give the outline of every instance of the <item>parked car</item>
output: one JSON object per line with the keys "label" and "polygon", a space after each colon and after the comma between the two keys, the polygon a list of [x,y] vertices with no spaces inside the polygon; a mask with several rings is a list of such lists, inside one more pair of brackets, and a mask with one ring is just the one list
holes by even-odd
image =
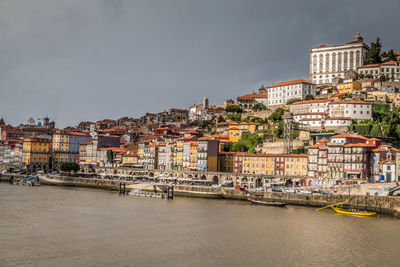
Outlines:
{"label": "parked car", "polygon": [[220,188],[223,186],[220,184],[214,184],[210,187],[215,188]]}
{"label": "parked car", "polygon": [[235,187],[235,189],[240,189],[238,190],[245,188],[237,184],[233,187]]}
{"label": "parked car", "polygon": [[310,194],[313,192],[306,190],[299,190],[299,193],[302,194]]}
{"label": "parked car", "polygon": [[320,190],[316,189],[314,189],[310,192],[313,194],[320,194]]}
{"label": "parked car", "polygon": [[282,188],[274,187],[273,189],[272,187],[272,192],[283,192]]}
{"label": "parked car", "polygon": [[258,187],[254,190],[259,191],[265,191],[265,188],[263,187]]}
{"label": "parked car", "polygon": [[327,191],[321,190],[320,189],[320,194],[327,195],[325,194],[330,194],[332,193]]}
{"label": "parked car", "polygon": [[296,193],[295,189],[293,188],[286,188],[284,191],[287,193]]}

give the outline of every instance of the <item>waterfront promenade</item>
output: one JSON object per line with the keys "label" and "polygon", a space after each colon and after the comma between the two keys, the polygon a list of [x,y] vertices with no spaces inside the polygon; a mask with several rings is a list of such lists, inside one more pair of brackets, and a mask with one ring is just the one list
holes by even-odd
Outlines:
{"label": "waterfront promenade", "polygon": [[[374,196],[349,194],[345,193],[339,194],[300,194],[288,193],[262,192],[252,191],[252,197],[261,200],[269,200],[285,202],[289,204],[313,207],[320,207],[331,204],[349,200],[351,205],[356,208],[367,208],[368,210],[396,217],[400,217],[400,197]],[[208,186],[182,185],[174,184],[174,195],[178,196],[204,198],[215,198],[235,200],[246,200],[248,192],[232,188],[215,188]],[[119,190],[120,181],[116,180],[98,179],[74,177],[54,177],[50,179],[45,176],[40,176],[41,183],[45,185],[70,186],[86,187],[110,190]],[[144,183],[141,182],[127,181],[125,186],[129,190],[134,190],[137,188],[141,188]],[[10,176],[3,174],[0,181],[7,182]],[[150,185],[146,190],[151,191],[156,190],[150,183],[146,183]]]}

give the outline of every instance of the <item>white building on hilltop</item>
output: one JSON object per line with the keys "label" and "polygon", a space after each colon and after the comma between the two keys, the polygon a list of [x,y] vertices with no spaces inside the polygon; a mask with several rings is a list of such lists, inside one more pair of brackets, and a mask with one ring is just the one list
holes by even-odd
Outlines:
{"label": "white building on hilltop", "polygon": [[351,70],[356,71],[360,67],[364,65],[369,47],[363,43],[363,39],[358,32],[353,40],[345,44],[329,46],[324,44],[311,49],[310,54],[310,69],[309,80],[316,84],[328,84],[332,83],[332,79],[336,77],[340,78],[344,78],[346,72]]}
{"label": "white building on hilltop", "polygon": [[304,100],[307,95],[311,95],[315,96],[316,92],[316,86],[312,83],[302,79],[297,80],[289,81],[278,83],[268,87],[268,106],[285,105],[288,100],[296,98]]}

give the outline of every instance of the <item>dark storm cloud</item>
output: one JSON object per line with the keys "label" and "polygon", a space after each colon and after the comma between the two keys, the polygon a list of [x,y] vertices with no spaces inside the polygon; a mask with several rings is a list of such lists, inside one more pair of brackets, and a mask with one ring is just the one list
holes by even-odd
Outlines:
{"label": "dark storm cloud", "polygon": [[141,1],[103,0],[84,1],[80,0],[2,0],[0,7],[0,115],[13,124],[25,122],[28,117],[48,115],[56,117],[59,126],[74,124],[79,121],[126,116],[139,116],[147,111],[156,112],[172,107],[187,107],[195,102],[199,102],[206,94],[214,105],[256,89],[263,83],[267,85],[277,81],[308,77],[308,53],[310,48],[321,43],[335,44],[350,41],[356,32],[360,32],[368,44],[380,35],[385,49],[391,48],[400,50],[400,37],[397,33],[400,4],[398,0],[368,1],[279,0],[269,1],[204,0],[200,1],[178,0],[145,0]]}

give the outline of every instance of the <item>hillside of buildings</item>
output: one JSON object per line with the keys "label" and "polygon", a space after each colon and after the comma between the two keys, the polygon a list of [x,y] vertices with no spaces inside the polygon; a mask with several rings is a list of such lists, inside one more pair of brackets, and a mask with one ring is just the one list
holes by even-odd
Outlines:
{"label": "hillside of buildings", "polygon": [[358,33],[351,42],[339,45],[320,45],[311,49],[309,63],[304,64],[310,71],[309,77],[286,81],[260,87],[252,92],[246,92],[235,100],[228,99],[219,105],[210,105],[206,96],[201,103],[185,108],[173,108],[155,113],[146,113],[139,118],[125,117],[95,121],[87,121],[62,129],[55,128],[55,122],[46,117],[39,120],[31,119],[17,126],[7,125],[4,120],[0,120],[0,163],[3,169],[11,168],[21,170],[59,170],[62,163],[77,162],[82,170],[93,171],[95,166],[170,170],[215,171],[282,177],[288,176],[309,179],[333,178],[338,179],[360,179],[374,181],[381,179],[391,180],[400,178],[398,163],[400,141],[400,52],[381,50],[380,39],[368,46]]}

